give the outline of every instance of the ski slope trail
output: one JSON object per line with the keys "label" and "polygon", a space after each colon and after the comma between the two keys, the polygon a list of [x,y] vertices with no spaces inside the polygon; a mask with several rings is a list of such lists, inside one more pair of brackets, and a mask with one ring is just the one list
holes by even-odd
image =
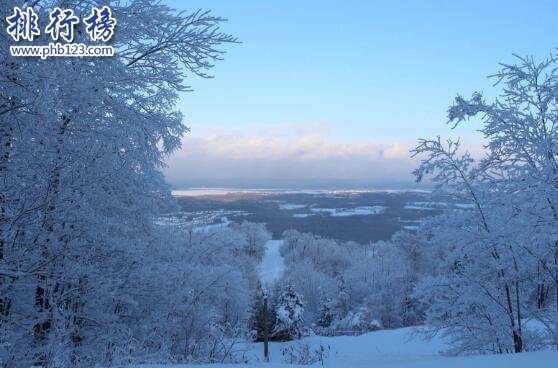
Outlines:
{"label": "ski slope trail", "polygon": [[545,368],[555,367],[558,360],[558,351],[553,350],[515,354],[448,357],[441,353],[448,348],[447,341],[439,336],[428,340],[416,333],[419,328],[412,327],[392,330],[384,330],[376,331],[357,336],[338,336],[332,337],[314,336],[306,337],[300,341],[282,342],[271,342],[270,347],[270,363],[263,363],[263,348],[261,343],[247,343],[239,348],[248,360],[248,364],[242,364],[164,365],[137,365],[128,368],[255,368],[322,367],[321,361],[310,365],[293,365],[285,363],[282,350],[290,345],[308,344],[311,352],[322,346],[328,349],[329,355],[324,359],[323,367],[338,368],[528,368]]}
{"label": "ski slope trail", "polygon": [[272,287],[275,282],[281,278],[285,270],[285,265],[284,260],[280,253],[280,248],[283,243],[283,240],[269,240],[266,244],[264,257],[259,267],[260,279],[263,287],[268,289]]}

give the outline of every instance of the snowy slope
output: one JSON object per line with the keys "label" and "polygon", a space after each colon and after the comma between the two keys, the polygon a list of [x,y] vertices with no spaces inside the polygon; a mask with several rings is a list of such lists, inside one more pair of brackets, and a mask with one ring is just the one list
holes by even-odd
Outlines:
{"label": "snowy slope", "polygon": [[283,241],[281,240],[271,240],[266,243],[266,248],[265,252],[264,257],[260,266],[260,276],[263,287],[271,287],[275,281],[276,281],[283,275],[285,267],[283,259],[279,251]]}
{"label": "snowy slope", "polygon": [[[308,343],[313,350],[321,345],[330,349],[329,357],[326,361],[326,366],[361,367],[367,366],[400,362],[418,361],[426,359],[438,358],[440,351],[444,349],[445,345],[441,339],[436,338],[429,340],[424,340],[415,334],[416,330],[411,328],[404,329],[376,331],[359,336],[344,336],[328,337],[316,336],[305,338],[303,343]],[[276,343],[271,345],[271,362],[282,362],[281,348],[290,345],[297,344],[297,341],[287,343]],[[261,344],[253,344],[249,359],[258,361],[261,357]]]}
{"label": "snowy slope", "polygon": [[[315,337],[304,338],[303,342],[309,344],[311,348],[316,348],[321,344],[330,348],[330,355],[325,361],[324,367],[341,368],[386,368],[391,367],[408,368],[534,368],[555,367],[558,360],[558,352],[551,351],[517,354],[452,357],[445,357],[439,354],[445,347],[443,340],[439,338],[425,340],[415,335],[416,329],[410,328],[378,331],[359,336]],[[281,348],[297,342],[288,343],[270,343],[271,363],[262,363],[262,344],[250,344],[247,348],[247,358],[252,362],[248,364],[209,364],[195,367],[211,368],[278,367],[284,368],[293,366],[283,363]],[[145,365],[140,368],[173,368],[192,367],[184,365]],[[313,366],[320,366],[319,362]]]}

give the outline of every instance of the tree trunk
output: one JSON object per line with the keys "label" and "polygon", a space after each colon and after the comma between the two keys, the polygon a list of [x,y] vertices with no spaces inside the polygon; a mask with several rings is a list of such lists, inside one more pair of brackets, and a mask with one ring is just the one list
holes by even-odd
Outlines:
{"label": "tree trunk", "polygon": [[[55,159],[49,180],[47,196],[47,205],[41,230],[38,239],[41,244],[43,261],[49,261],[51,257],[56,256],[51,252],[52,244],[55,238],[53,234],[56,220],[52,217],[57,209],[58,198],[60,193],[60,179],[62,166],[64,141],[67,128],[70,122],[70,118],[64,115],[58,133]],[[34,327],[35,338],[37,346],[43,345],[52,327],[53,320],[52,315],[53,312],[51,299],[54,295],[55,291],[60,285],[56,284],[56,286],[51,285],[53,275],[53,271],[56,267],[56,262],[49,262],[50,273],[44,270],[37,276],[37,285],[35,291],[35,305],[39,313],[39,320]],[[48,365],[48,357],[44,354],[40,353],[36,358],[37,365]]]}
{"label": "tree trunk", "polygon": [[268,299],[266,295],[264,296],[263,307],[263,323],[264,327],[263,331],[264,339],[264,360],[265,362],[269,362],[269,341],[268,320]]}
{"label": "tree trunk", "polygon": [[514,352],[518,353],[523,351],[523,344],[521,336],[518,332],[515,322],[515,318],[514,316],[512,299],[510,290],[509,285],[505,281],[504,287],[507,305],[508,305],[508,312],[510,320],[510,325],[512,333]]}
{"label": "tree trunk", "polygon": [[[6,180],[7,176],[8,163],[10,158],[10,154],[12,141],[12,128],[10,122],[3,122],[0,126],[0,145],[2,154],[0,158],[0,188],[6,188],[7,186]],[[1,189],[0,192],[0,263],[4,262],[7,240],[7,234],[5,229],[7,222],[7,214],[6,205],[7,199],[5,189]],[[9,315],[10,305],[10,300],[3,296],[0,299],[0,322]],[[4,277],[0,276],[0,292],[5,286],[7,281]]]}

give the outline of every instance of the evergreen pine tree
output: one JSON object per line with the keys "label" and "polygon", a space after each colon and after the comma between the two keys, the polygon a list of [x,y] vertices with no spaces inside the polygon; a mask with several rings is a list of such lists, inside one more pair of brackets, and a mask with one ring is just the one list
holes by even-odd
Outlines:
{"label": "evergreen pine tree", "polygon": [[266,318],[264,306],[264,299],[266,296],[266,292],[261,288],[261,284],[258,284],[252,308],[251,317],[249,323],[249,329],[255,341],[261,341],[263,338],[265,327],[265,321],[267,318],[267,330],[270,335],[274,329],[276,317],[274,308],[270,307],[270,301],[268,297],[267,317]]}
{"label": "evergreen pine tree", "polygon": [[274,333],[283,335],[284,332],[287,336],[286,337],[291,338],[295,337],[300,338],[302,329],[304,308],[304,303],[302,299],[302,296],[295,291],[293,285],[289,282],[287,282],[278,295],[275,309],[276,317],[276,324],[274,329]]}
{"label": "evergreen pine tree", "polygon": [[317,326],[324,328],[330,327],[332,322],[334,318],[334,314],[332,310],[333,302],[331,298],[326,295],[322,291],[321,300],[321,304],[320,313],[317,321],[316,322]]}
{"label": "evergreen pine tree", "polygon": [[350,297],[343,277],[339,277],[337,296],[333,304],[332,308],[332,312],[337,319],[342,319],[346,317],[351,308],[350,303]]}

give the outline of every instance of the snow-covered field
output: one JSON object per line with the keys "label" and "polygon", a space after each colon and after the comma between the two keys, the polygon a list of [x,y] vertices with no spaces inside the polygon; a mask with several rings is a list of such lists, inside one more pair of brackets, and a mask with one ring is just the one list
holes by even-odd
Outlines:
{"label": "snow-covered field", "polygon": [[313,207],[314,205],[299,204],[293,203],[286,203],[279,201],[270,201],[273,202],[278,202],[279,209],[288,211],[299,210],[309,208],[310,212],[308,213],[294,213],[292,217],[299,218],[305,218],[314,215],[323,215],[335,217],[359,216],[374,215],[382,213],[387,208],[384,206],[375,205],[369,206],[362,206],[351,208],[327,208]]}
{"label": "snow-covered field", "polygon": [[[247,346],[246,358],[250,360],[248,364],[212,364],[196,366],[206,368],[280,367],[288,367],[293,365],[285,363],[282,353],[282,349],[290,345],[308,344],[311,351],[322,346],[329,350],[329,357],[325,358],[323,366],[338,368],[382,368],[387,367],[415,368],[534,368],[555,367],[558,360],[558,351],[546,351],[533,353],[452,357],[443,356],[439,353],[446,348],[442,338],[426,340],[416,334],[416,328],[404,328],[402,329],[377,331],[358,336],[320,337],[316,336],[305,338],[302,342],[270,343],[270,363],[264,363],[262,357],[262,344],[258,343]],[[136,368],[170,368],[189,367],[184,365],[145,365]],[[319,361],[312,366],[322,366]]]}
{"label": "snow-covered field", "polygon": [[293,210],[302,209],[307,207],[307,205],[301,204],[287,203],[283,203],[278,205],[280,210]]}
{"label": "snow-covered field", "polygon": [[450,208],[459,209],[469,209],[473,208],[473,204],[467,203],[460,203],[438,202],[427,202],[424,201],[420,202],[410,202],[405,205],[403,209],[410,210],[417,210],[428,211],[435,210],[452,209]]}
{"label": "snow-covered field", "polygon": [[[359,206],[361,207],[349,208],[310,208],[311,213],[296,213],[291,216],[298,218],[305,218],[310,216],[317,215],[337,217],[360,216],[376,215],[381,213],[387,208],[384,206]],[[288,209],[299,209],[294,207]]]}
{"label": "snow-covered field", "polygon": [[378,214],[384,211],[387,208],[383,206],[362,206],[354,208],[311,208],[311,212],[322,214],[326,214],[335,217],[357,216],[374,215]]}
{"label": "snow-covered field", "polygon": [[155,221],[157,224],[165,226],[172,226],[187,230],[192,229],[195,231],[207,231],[228,226],[232,222],[229,217],[238,221],[238,219],[249,214],[245,211],[234,211],[221,209],[219,210],[191,211],[182,211],[171,213],[158,217]]}
{"label": "snow-covered field", "polygon": [[434,210],[437,208],[446,208],[446,203],[423,202],[410,202],[410,203],[405,204],[404,209],[411,210]]}

